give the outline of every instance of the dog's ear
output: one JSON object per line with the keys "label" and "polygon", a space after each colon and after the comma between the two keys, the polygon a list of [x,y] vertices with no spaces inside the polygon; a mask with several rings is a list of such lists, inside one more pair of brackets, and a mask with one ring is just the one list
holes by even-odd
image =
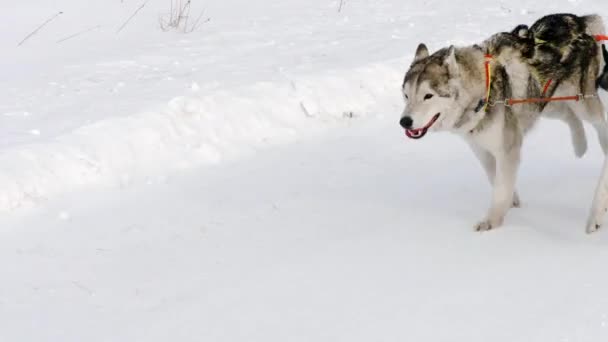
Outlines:
{"label": "dog's ear", "polygon": [[446,59],[445,58],[444,64],[447,65],[448,70],[449,74],[453,76],[457,76],[459,73],[459,66],[456,57],[455,47],[453,45],[449,47]]}
{"label": "dog's ear", "polygon": [[513,29],[511,33],[516,36],[520,37],[521,38],[528,38],[529,36],[529,27],[526,25],[519,25]]}
{"label": "dog's ear", "polygon": [[429,51],[426,45],[422,43],[417,47],[415,56],[414,63],[419,61],[425,58],[429,57]]}

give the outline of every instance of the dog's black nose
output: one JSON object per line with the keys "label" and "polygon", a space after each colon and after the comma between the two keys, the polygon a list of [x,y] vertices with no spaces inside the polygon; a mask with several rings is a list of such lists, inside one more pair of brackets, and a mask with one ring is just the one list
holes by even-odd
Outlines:
{"label": "dog's black nose", "polygon": [[411,117],[405,116],[407,117],[403,117],[400,121],[400,125],[405,129],[408,129],[412,127],[413,123],[413,121]]}

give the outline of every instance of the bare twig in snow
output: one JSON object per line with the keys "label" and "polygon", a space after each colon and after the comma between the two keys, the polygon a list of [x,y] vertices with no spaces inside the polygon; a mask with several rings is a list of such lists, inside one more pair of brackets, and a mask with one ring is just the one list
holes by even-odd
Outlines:
{"label": "bare twig in snow", "polygon": [[203,24],[208,22],[212,19],[210,18],[208,18],[201,22],[201,20],[205,12],[205,10],[202,10],[199,16],[190,29],[185,32],[188,33],[192,32],[197,29],[200,24]]}
{"label": "bare twig in snow", "polygon": [[72,283],[74,286],[87,293],[90,295],[94,295],[94,292],[89,288],[76,281],[72,281]]}
{"label": "bare twig in snow", "polygon": [[192,25],[190,25],[192,8],[192,0],[188,0],[184,2],[181,0],[171,0],[170,5],[170,13],[159,16],[159,22],[161,30],[168,31],[173,29],[185,33],[193,32],[200,25],[210,21],[210,18],[203,20],[204,10],[199,15]]}
{"label": "bare twig in snow", "polygon": [[117,31],[117,33],[120,33],[128,24],[145,6],[148,2],[150,0],[146,0],[128,19],[127,20]]}
{"label": "bare twig in snow", "polygon": [[102,26],[98,25],[93,27],[92,27],[82,31],[76,33],[61,39],[56,42],[57,43],[61,43],[76,37],[89,32],[97,29],[101,27]]}
{"label": "bare twig in snow", "polygon": [[188,22],[191,8],[191,0],[188,0],[184,8],[184,10],[182,16],[184,19],[184,30],[186,30],[188,26]]}
{"label": "bare twig in snow", "polygon": [[344,0],[340,0],[339,5],[338,12],[340,13],[342,9],[344,4]]}
{"label": "bare twig in snow", "polygon": [[309,117],[313,117],[315,116],[311,114],[306,107],[303,102],[300,102],[300,107],[305,115],[305,116]]}
{"label": "bare twig in snow", "polygon": [[17,46],[21,46],[23,44],[29,39],[36,34],[43,28],[62,14],[64,13],[62,12],[58,12],[58,13],[54,15],[39,26],[32,32],[25,37]]}

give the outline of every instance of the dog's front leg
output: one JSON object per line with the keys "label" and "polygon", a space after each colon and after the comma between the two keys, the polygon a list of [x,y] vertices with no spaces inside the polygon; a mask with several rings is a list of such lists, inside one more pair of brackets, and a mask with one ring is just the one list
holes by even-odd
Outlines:
{"label": "dog's front leg", "polygon": [[[491,186],[494,186],[495,179],[496,173],[496,161],[494,156],[489,152],[485,149],[478,145],[472,141],[468,141],[469,145],[482,166],[485,172]],[[515,208],[520,208],[521,204],[517,191],[515,190],[514,192],[512,204],[511,206]]]}
{"label": "dog's front leg", "polygon": [[513,203],[516,178],[520,159],[520,152],[521,146],[518,144],[507,151],[496,153],[494,156],[496,163],[496,173],[494,181],[494,186],[493,190],[492,203],[486,218],[476,225],[475,229],[478,231],[486,231],[500,226],[503,222],[505,215]]}

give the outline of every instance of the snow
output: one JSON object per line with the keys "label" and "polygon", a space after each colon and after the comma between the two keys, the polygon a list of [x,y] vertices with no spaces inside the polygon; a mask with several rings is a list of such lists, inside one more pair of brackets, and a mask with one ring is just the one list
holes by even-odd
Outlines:
{"label": "snow", "polygon": [[[483,174],[472,155],[461,153],[465,147],[448,135],[430,136],[419,144],[404,143],[401,134],[386,134],[393,126],[392,120],[366,119],[346,129],[339,128],[324,136],[270,149],[250,158],[180,174],[154,185],[72,194],[36,209],[33,214],[8,220],[0,242],[1,271],[4,276],[0,309],[1,335],[5,340],[118,341],[201,341],[287,341],[395,341],[412,340],[435,341],[602,341],[608,336],[605,325],[608,306],[603,292],[608,283],[604,268],[608,256],[606,234],[585,235],[582,226],[598,167],[591,159],[575,162],[567,139],[559,139],[564,127],[549,124],[530,140],[530,146],[549,140],[565,153],[547,153],[546,149],[529,149],[520,181],[524,207],[511,213],[504,228],[482,235],[472,232],[472,225],[484,213],[490,193]],[[430,151],[441,145],[442,153],[430,159],[418,150]],[[70,221],[64,222],[56,217],[69,208]],[[542,168],[548,164],[562,171],[549,174]],[[566,183],[563,175],[580,174]]]}
{"label": "snow", "polygon": [[[2,47],[0,91],[0,341],[476,341],[602,341],[608,337],[608,302],[602,294],[608,282],[603,270],[608,258],[606,234],[584,235],[584,224],[603,161],[595,135],[589,129],[590,150],[583,160],[575,160],[564,123],[543,121],[526,142],[518,185],[524,207],[510,211],[503,228],[484,234],[473,233],[472,226],[485,212],[491,191],[479,165],[464,143],[450,134],[430,134],[421,141],[406,140],[397,123],[402,107],[399,85],[417,44],[422,40],[434,49],[450,44],[468,44],[551,12],[599,13],[608,18],[608,5],[601,1],[556,1],[551,3],[447,1],[346,0],[338,12],[340,1],[192,1],[212,19],[193,33],[160,32],[157,19],[168,10],[169,1],[151,0],[118,35],[116,31],[144,1],[32,1],[0,5],[0,18],[8,29],[0,31]],[[18,48],[16,43],[59,10],[64,13]],[[93,30],[58,44],[58,40],[99,25]]]}
{"label": "snow", "polygon": [[[384,80],[399,82],[395,68],[372,65],[347,71],[337,71],[321,76],[302,77],[276,83],[262,82],[229,90],[208,91],[174,98],[160,111],[150,111],[128,116],[104,119],[78,128],[48,141],[24,144],[5,149],[0,154],[0,159],[5,166],[0,172],[0,183],[5,190],[0,195],[0,210],[10,210],[37,203],[53,195],[84,185],[121,183],[125,178],[148,179],[168,171],[196,166],[202,163],[216,163],[243,153],[254,146],[285,141],[297,135],[299,131],[310,129],[310,118],[326,121],[341,120],[344,116],[367,115],[380,99],[388,100],[390,92]],[[378,74],[379,80],[366,81]]]}

